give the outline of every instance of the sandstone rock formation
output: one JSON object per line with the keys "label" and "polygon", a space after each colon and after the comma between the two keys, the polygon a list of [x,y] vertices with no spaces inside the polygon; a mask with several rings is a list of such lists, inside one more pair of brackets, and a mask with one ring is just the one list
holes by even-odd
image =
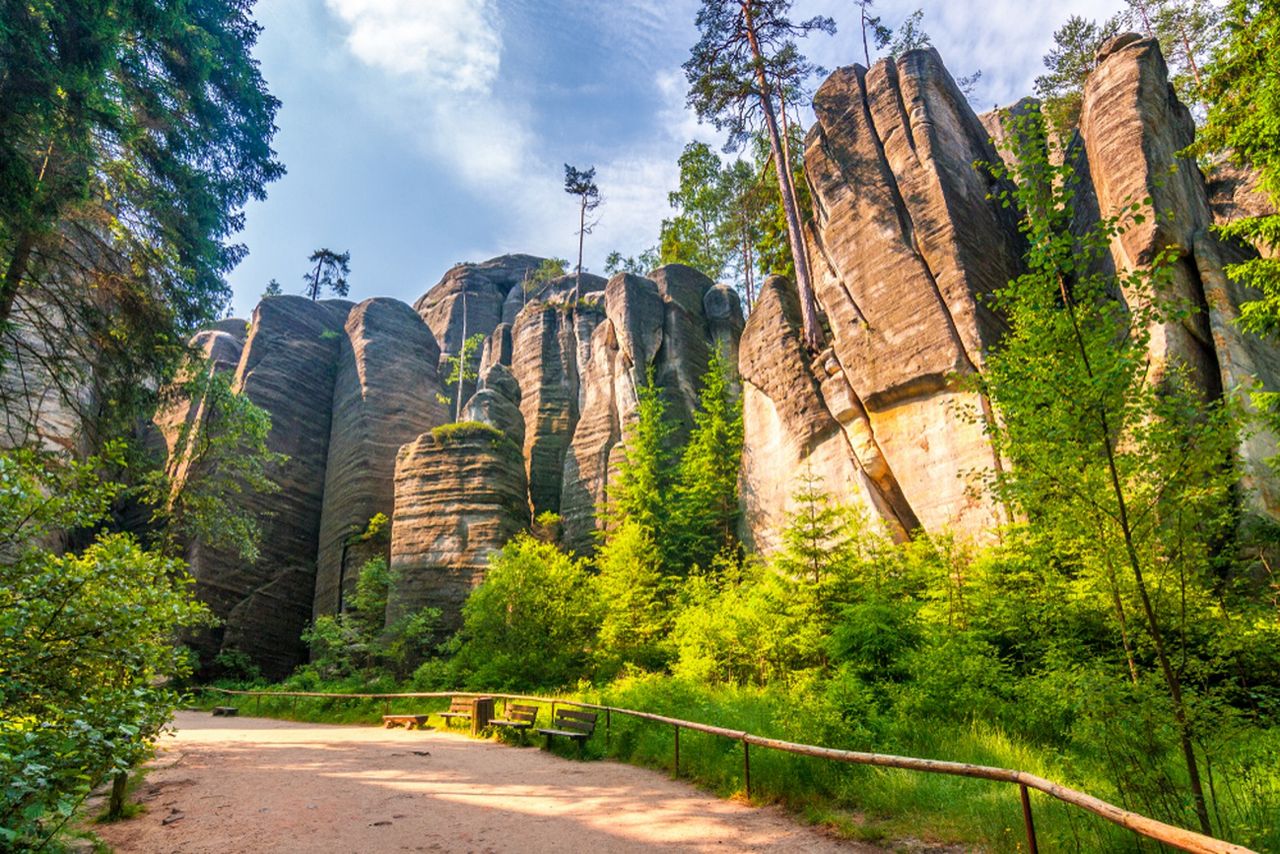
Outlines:
{"label": "sandstone rock formation", "polygon": [[454,630],[460,626],[461,607],[470,591],[481,581],[489,556],[529,524],[528,493],[520,447],[497,428],[463,422],[425,433],[399,450],[395,468],[395,511],[391,545],[393,582],[388,601],[389,622],[425,606],[441,609],[443,629]]}
{"label": "sandstone rock formation", "polygon": [[[444,629],[457,628],[466,594],[482,579],[491,554],[544,511],[562,516],[564,546],[590,553],[642,386],[652,376],[682,437],[690,427],[710,355],[724,353],[743,400],[745,443],[741,480],[745,538],[759,550],[775,546],[798,486],[811,476],[901,540],[921,529],[981,537],[1006,518],[1003,508],[972,488],[974,474],[1000,465],[983,431],[991,408],[966,382],[1006,329],[986,298],[1020,272],[1023,246],[1015,215],[991,198],[1008,186],[973,164],[1010,156],[1008,114],[975,115],[932,49],[836,71],[818,91],[804,158],[815,209],[809,233],[815,290],[829,346],[812,354],[800,344],[797,296],[786,279],[770,278],[746,322],[736,292],[687,267],[668,265],[646,276],[566,277],[529,289],[528,277],[542,259],[521,254],[455,266],[411,308],[392,300],[314,303],[293,296],[267,299],[255,314],[247,341],[237,320],[196,339],[222,370],[234,370],[238,388],[273,415],[272,447],[291,456],[280,469],[281,496],[247,498],[266,524],[262,558],[251,566],[193,544],[191,557],[200,593],[226,622],[220,634],[202,639],[204,652],[239,648],[277,676],[303,658],[298,634],[310,616],[339,610],[363,560],[388,553],[394,574],[387,619],[427,606],[441,609]],[[1255,201],[1239,184],[1224,183],[1211,197],[1194,163],[1178,157],[1193,132],[1186,110],[1173,98],[1158,49],[1151,41],[1130,35],[1109,43],[1085,91],[1081,127],[1063,153],[1084,177],[1075,218],[1084,225],[1130,201],[1152,197],[1155,213],[1117,242],[1110,262],[1122,270],[1146,263],[1159,250],[1176,247],[1175,294],[1204,310],[1196,317],[1156,329],[1152,352],[1158,364],[1188,364],[1206,395],[1238,394],[1252,378],[1280,388],[1280,353],[1240,334],[1233,322],[1247,293],[1223,273],[1223,263],[1248,250],[1219,243],[1207,229],[1215,217]],[[1254,507],[1275,514],[1280,491],[1260,461],[1275,449],[1275,437],[1255,433],[1242,448]],[[440,389],[440,367],[474,334],[483,335],[476,381],[461,388],[462,424],[451,424],[457,388]],[[390,543],[352,538],[378,511],[392,516]],[[165,414],[167,434],[200,413],[195,403]]]}
{"label": "sandstone rock formation", "polygon": [[[1100,214],[1114,216],[1129,204],[1151,200],[1142,222],[1132,222],[1111,248],[1116,267],[1126,271],[1147,265],[1160,251],[1174,250],[1176,257],[1166,295],[1199,311],[1152,329],[1151,349],[1157,382],[1164,366],[1174,363],[1187,366],[1207,396],[1235,395],[1248,406],[1247,389],[1256,381],[1271,390],[1280,389],[1280,351],[1257,337],[1243,333],[1236,324],[1241,303],[1257,297],[1227,276],[1223,268],[1241,249],[1220,243],[1209,229],[1215,222],[1204,178],[1194,160],[1179,154],[1194,140],[1194,125],[1189,110],[1176,99],[1157,41],[1128,33],[1112,39],[1099,50],[1099,65],[1086,82],[1080,127]],[[1280,485],[1265,461],[1276,448],[1276,436],[1262,429],[1245,438],[1241,448],[1247,498],[1258,512],[1280,512]]]}
{"label": "sandstone rock formation", "polygon": [[437,373],[440,349],[425,322],[407,305],[396,300],[382,298],[363,301],[350,312],[339,347],[332,397],[332,414],[320,525],[314,613],[335,613],[353,592],[361,563],[354,563],[362,555],[350,553],[353,536],[359,534],[376,513],[390,517],[394,510],[394,472],[397,450],[422,432],[450,420],[445,406],[438,398],[442,393]]}
{"label": "sandstone rock formation", "polygon": [[[984,129],[932,48],[879,62],[869,71],[857,66],[837,70],[818,91],[814,102],[818,120],[806,141],[806,168],[814,194],[816,222],[813,230],[817,296],[831,333],[831,347],[809,371],[829,412],[841,418],[850,444],[851,465],[867,474],[876,489],[865,501],[901,508],[886,520],[897,530],[917,522],[929,530],[948,527],[969,535],[990,528],[998,519],[997,507],[968,490],[964,473],[998,464],[982,431],[985,401],[956,385],[953,377],[980,369],[984,350],[997,340],[1005,325],[987,306],[985,298],[1019,272],[1021,245],[1014,217],[987,196],[1000,188],[975,162],[995,162],[997,156]],[[829,478],[837,492],[846,492],[848,480]]]}

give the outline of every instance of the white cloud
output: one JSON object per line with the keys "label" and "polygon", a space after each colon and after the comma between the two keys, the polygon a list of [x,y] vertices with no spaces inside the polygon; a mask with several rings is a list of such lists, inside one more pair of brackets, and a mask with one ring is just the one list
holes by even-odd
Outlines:
{"label": "white cloud", "polygon": [[460,93],[487,93],[499,71],[502,41],[490,0],[327,0],[328,7],[350,28],[347,43],[352,53],[364,63],[397,74],[417,77],[447,92]]}

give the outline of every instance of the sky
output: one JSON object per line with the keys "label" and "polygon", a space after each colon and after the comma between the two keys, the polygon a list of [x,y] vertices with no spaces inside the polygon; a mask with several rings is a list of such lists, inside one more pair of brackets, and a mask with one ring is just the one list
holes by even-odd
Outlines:
{"label": "sky", "polygon": [[[256,17],[264,29],[255,52],[271,92],[282,101],[274,146],[288,174],[268,187],[266,201],[250,203],[240,240],[250,253],[230,275],[236,316],[247,317],[270,279],[278,279],[286,293],[301,293],[308,255],[319,247],[351,252],[350,299],[390,296],[413,302],[455,264],[513,252],[577,259],[577,204],[563,192],[563,164],[595,168],[604,201],[596,229],[586,237],[584,267],[598,273],[611,249],[631,256],[656,243],[660,221],[671,213],[665,198],[678,182],[677,157],[689,140],[722,141],[685,107],[686,82],[681,67],[696,39],[697,0],[257,0]],[[1030,94],[1055,29],[1071,14],[1105,18],[1123,4],[1120,0],[880,0],[874,6],[890,27],[922,7],[925,29],[955,77],[983,71],[971,98],[980,112]],[[854,0],[795,0],[794,16],[830,15],[838,22],[836,36],[816,35],[800,45],[810,59],[829,69],[863,60]]]}

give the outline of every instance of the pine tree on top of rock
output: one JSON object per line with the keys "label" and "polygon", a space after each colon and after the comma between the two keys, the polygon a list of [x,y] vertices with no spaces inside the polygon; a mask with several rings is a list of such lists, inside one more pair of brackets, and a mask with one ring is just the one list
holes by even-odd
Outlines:
{"label": "pine tree on top of rock", "polygon": [[329,290],[339,297],[346,297],[349,291],[349,283],[347,277],[349,273],[350,252],[337,253],[327,248],[322,248],[313,252],[308,260],[315,265],[314,269],[303,276],[306,287],[303,293],[314,301],[319,299],[324,290]]}
{"label": "pine tree on top of rock", "polygon": [[587,215],[597,209],[603,202],[599,189],[595,181],[595,166],[581,171],[564,163],[565,173],[564,189],[567,194],[577,197],[580,207],[580,222],[578,231],[579,241],[579,249],[574,292],[574,303],[578,299],[580,291],[584,237],[593,230],[598,221],[588,222]]}

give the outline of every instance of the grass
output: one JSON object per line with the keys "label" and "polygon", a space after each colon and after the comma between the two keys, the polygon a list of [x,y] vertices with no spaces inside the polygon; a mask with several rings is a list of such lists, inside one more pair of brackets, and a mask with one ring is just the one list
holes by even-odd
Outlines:
{"label": "grass", "polygon": [[[902,770],[851,765],[754,747],[750,752],[751,803],[777,803],[799,817],[848,838],[874,842],[909,839],[974,846],[999,853],[1027,850],[1018,789],[1012,784]],[[782,691],[747,688],[706,688],[664,676],[621,680],[603,688],[559,694],[566,699],[637,709],[801,743],[948,760],[1024,770],[1124,806],[1105,779],[1082,772],[1078,761],[1032,745],[991,726],[975,723],[967,727],[918,721],[876,740],[854,722],[833,719],[820,703],[807,704]],[[235,705],[245,713],[299,721],[379,725],[382,713],[434,713],[448,709],[449,698],[377,700],[266,697],[257,699],[205,693],[199,706]],[[1158,848],[1098,817],[1033,791],[1032,806],[1041,851],[1144,851]],[[674,735],[670,726],[614,713],[607,725],[603,712],[584,753],[588,759],[610,758],[672,774]],[[684,729],[680,736],[680,777],[725,798],[744,798],[743,746],[736,741]],[[1262,850],[1280,850],[1277,816],[1257,805],[1278,802],[1280,768],[1258,767],[1222,798],[1228,826],[1238,829],[1237,840]],[[388,686],[360,687],[348,682],[305,690],[332,691],[392,691]],[[552,748],[558,755],[576,757],[576,747],[562,738]],[[515,732],[499,731],[492,736],[509,744],[520,742]],[[551,719],[548,704],[542,704],[539,725]],[[445,730],[442,719],[433,718],[431,724]]]}

